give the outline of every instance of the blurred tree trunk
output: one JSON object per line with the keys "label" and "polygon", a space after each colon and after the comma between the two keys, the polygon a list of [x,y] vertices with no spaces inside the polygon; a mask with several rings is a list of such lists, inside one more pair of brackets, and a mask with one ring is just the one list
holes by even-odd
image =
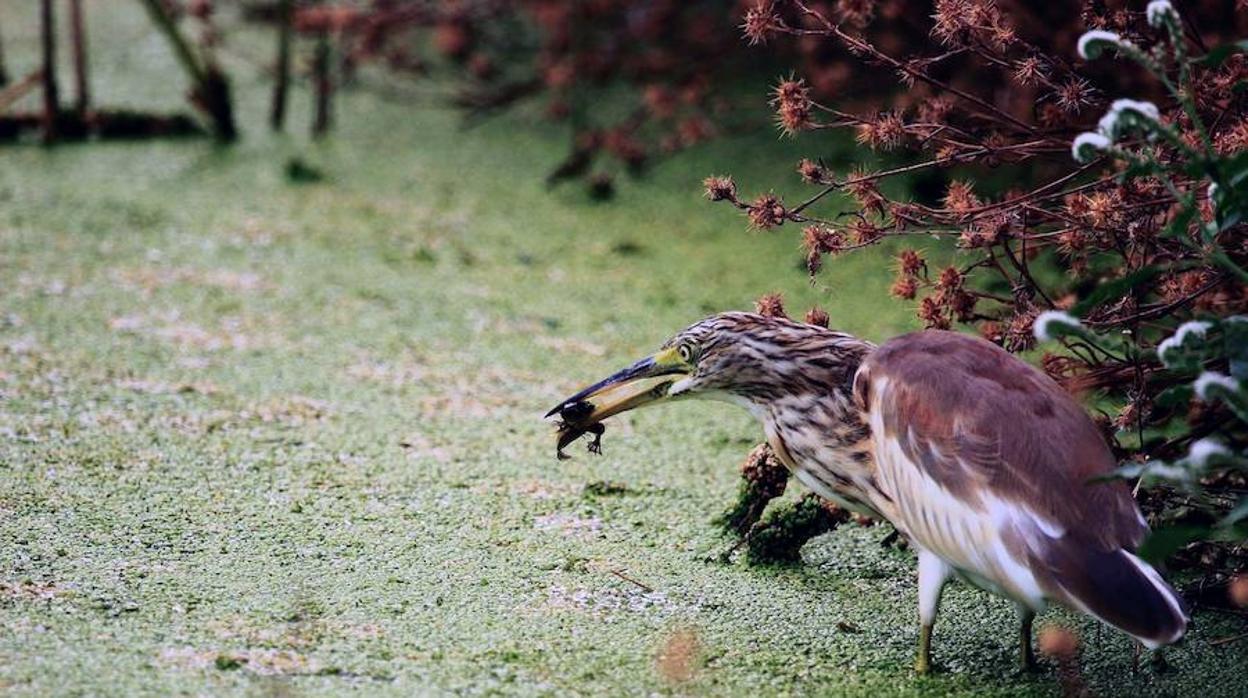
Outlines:
{"label": "blurred tree trunk", "polygon": [[174,20],[166,11],[162,0],[140,0],[147,10],[150,17],[169,42],[178,61],[191,78],[193,84],[189,97],[190,101],[208,116],[212,123],[214,132],[219,141],[231,141],[237,138],[229,80],[218,66],[209,61],[201,61],[192,50],[191,45],[179,30]]}
{"label": "blurred tree trunk", "polygon": [[279,0],[277,19],[279,26],[277,56],[275,68],[276,76],[274,86],[270,116],[270,125],[273,130],[280,131],[284,129],[290,73],[293,14],[293,0]]}
{"label": "blurred tree trunk", "polygon": [[322,137],[327,133],[332,124],[332,107],[331,102],[333,86],[330,73],[331,59],[331,50],[328,32],[322,32],[318,37],[312,66],[315,96],[315,111],[312,129],[313,137]]}
{"label": "blurred tree trunk", "polygon": [[75,109],[79,115],[85,114],[90,107],[90,96],[86,37],[82,6],[82,0],[69,0],[71,36],[75,76]]}
{"label": "blurred tree trunk", "polygon": [[3,23],[3,19],[0,17],[0,87],[6,86],[9,82],[9,77],[4,55],[2,33]]}
{"label": "blurred tree trunk", "polygon": [[45,145],[56,141],[59,110],[59,99],[56,73],[54,0],[41,0],[41,21],[42,73],[43,89],[42,138]]}

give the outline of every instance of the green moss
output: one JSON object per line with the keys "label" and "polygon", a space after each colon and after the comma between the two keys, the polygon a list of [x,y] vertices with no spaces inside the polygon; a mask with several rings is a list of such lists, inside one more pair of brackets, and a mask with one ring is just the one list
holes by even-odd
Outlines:
{"label": "green moss", "polygon": [[804,495],[795,502],[784,502],[768,510],[761,520],[750,529],[746,539],[747,559],[752,564],[777,564],[800,562],[800,550],[810,539],[833,530],[847,519],[843,512],[833,512],[815,495],[809,493]]}

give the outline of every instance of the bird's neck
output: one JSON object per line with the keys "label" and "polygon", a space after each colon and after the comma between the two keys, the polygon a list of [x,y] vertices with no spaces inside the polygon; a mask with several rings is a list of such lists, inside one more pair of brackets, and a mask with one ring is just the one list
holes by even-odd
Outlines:
{"label": "bird's neck", "polygon": [[803,484],[822,496],[862,513],[875,514],[869,503],[875,467],[868,422],[853,399],[853,383],[858,367],[875,346],[855,339],[853,344],[841,344],[834,349],[835,365],[816,362],[806,368],[803,376],[804,390],[752,402],[749,409],[762,423],[769,442],[778,456]]}

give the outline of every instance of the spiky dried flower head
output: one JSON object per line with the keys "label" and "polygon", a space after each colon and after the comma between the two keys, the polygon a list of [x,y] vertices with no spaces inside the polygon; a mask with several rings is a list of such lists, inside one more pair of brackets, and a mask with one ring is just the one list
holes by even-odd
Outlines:
{"label": "spiky dried flower head", "polygon": [[771,102],[776,110],[777,125],[787,134],[791,135],[810,128],[813,124],[811,116],[813,104],[810,98],[810,90],[804,80],[787,79],[780,82],[774,89]]}
{"label": "spiky dried flower head", "polygon": [[1019,83],[1026,86],[1036,86],[1047,78],[1047,67],[1043,59],[1036,55],[1030,55],[1016,62],[1013,77]]}
{"label": "spiky dried flower head", "polygon": [[1075,656],[1079,649],[1079,639],[1072,631],[1058,626],[1051,626],[1043,629],[1039,635],[1038,646],[1041,653],[1058,660],[1066,660]]}
{"label": "spiky dried flower head", "polygon": [[890,288],[890,295],[897,298],[907,300],[912,300],[916,297],[918,289],[918,282],[914,277],[910,276],[900,275],[894,282]]}
{"label": "spiky dried flower head", "polygon": [[735,182],[730,176],[710,176],[705,179],[703,183],[705,190],[705,196],[712,201],[721,201],[726,200],[735,202],[737,197],[737,190]]}
{"label": "spiky dried flower head", "polygon": [[870,173],[863,171],[854,171],[845,182],[845,189],[860,207],[865,211],[883,215],[887,201],[878,188],[876,180],[872,178]]}
{"label": "spiky dried flower head", "polygon": [[781,200],[776,194],[770,192],[759,196],[749,205],[746,213],[752,227],[761,230],[767,230],[783,224],[787,214]]}
{"label": "spiky dried flower head", "polygon": [[921,273],[926,267],[925,261],[919,252],[913,249],[905,249],[897,256],[898,268],[900,274],[913,277]]}
{"label": "spiky dried flower head", "polygon": [[995,321],[986,321],[979,324],[977,328],[981,337],[991,342],[999,344],[1001,341],[1001,324]]}
{"label": "spiky dried flower head", "polygon": [[820,164],[809,159],[802,159],[798,164],[797,171],[804,182],[811,184],[816,184],[823,183],[827,175],[826,169]]}
{"label": "spiky dried flower head", "polygon": [[859,217],[853,220],[848,227],[849,237],[852,243],[857,246],[864,246],[875,242],[881,239],[885,235],[885,230],[868,219]]}
{"label": "spiky dried flower head", "polygon": [[1121,194],[1116,190],[1095,192],[1087,197],[1087,205],[1086,220],[1094,226],[1101,227],[1108,227],[1121,223],[1124,214],[1121,209],[1124,204]]}
{"label": "spiky dried flower head", "polygon": [[951,325],[950,319],[941,306],[933,297],[928,296],[921,299],[916,315],[923,323],[925,328],[930,329],[949,329]]}
{"label": "spiky dried flower head", "polygon": [[1071,227],[1060,231],[1057,237],[1059,252],[1068,257],[1080,254],[1087,250],[1095,235],[1080,227]]}
{"label": "spiky dried flower head", "polygon": [[943,202],[945,208],[956,214],[964,214],[981,206],[983,202],[973,193],[973,185],[969,182],[955,180],[949,184]]}
{"label": "spiky dried flower head", "polygon": [[830,318],[827,312],[816,306],[809,309],[805,315],[804,321],[808,324],[814,325],[826,328],[830,327]]}
{"label": "spiky dried flower head", "polygon": [[947,304],[956,319],[960,322],[969,322],[974,318],[978,299],[976,296],[963,290],[957,290],[949,295]]}
{"label": "spiky dried flower head", "polygon": [[942,270],[935,284],[936,288],[940,291],[948,293],[962,289],[965,282],[965,277],[958,269],[952,266],[948,266]]}
{"label": "spiky dried flower head", "polygon": [[1093,90],[1087,81],[1078,77],[1071,77],[1057,88],[1055,95],[1056,103],[1063,112],[1069,114],[1077,114],[1086,106],[1091,103],[1094,94]]}
{"label": "spiky dried flower head", "polygon": [[1011,227],[1011,219],[1009,215],[1003,212],[979,218],[969,229],[963,231],[959,238],[959,246],[966,248],[992,247],[1008,235]]}
{"label": "spiky dried flower head", "polygon": [[806,226],[803,230],[803,241],[802,246],[806,256],[806,264],[808,273],[813,277],[822,268],[823,256],[827,254],[836,254],[844,248],[845,242],[842,234],[818,223]]}
{"label": "spiky dried flower head", "polygon": [[777,292],[766,294],[758,298],[755,303],[755,308],[757,313],[767,317],[788,318],[784,308],[782,294]]}
{"label": "spiky dried flower head", "polygon": [[901,117],[895,112],[886,112],[878,114],[875,118],[863,121],[857,128],[856,139],[858,143],[874,150],[889,151],[898,148],[903,142],[906,135],[905,124]]}
{"label": "spiky dried flower head", "polygon": [[1233,123],[1216,134],[1213,139],[1214,148],[1220,154],[1225,155],[1248,150],[1248,116]]}
{"label": "spiky dried flower head", "polygon": [[821,224],[807,225],[803,230],[803,249],[808,252],[831,253],[838,251],[843,245],[843,240],[839,237],[837,232]]}
{"label": "spiky dried flower head", "polygon": [[745,13],[742,25],[742,31],[749,41],[750,45],[764,44],[778,32],[781,26],[781,20],[774,7],[774,3],[770,0],[760,0]]}
{"label": "spiky dried flower head", "polygon": [[1034,323],[1038,313],[1033,309],[1021,309],[1011,318],[1004,337],[1004,348],[1012,352],[1017,352],[1029,350],[1035,346],[1036,340],[1034,333]]}
{"label": "spiky dried flower head", "polygon": [[997,50],[1003,50],[1015,41],[1015,32],[992,0],[937,0],[933,16],[934,24],[931,35],[942,43],[951,46],[963,46],[976,40],[987,43]]}

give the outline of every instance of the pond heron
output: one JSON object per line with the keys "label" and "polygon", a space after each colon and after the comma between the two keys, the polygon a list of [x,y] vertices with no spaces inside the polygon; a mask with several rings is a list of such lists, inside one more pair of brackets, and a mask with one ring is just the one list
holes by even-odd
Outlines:
{"label": "pond heron", "polygon": [[891,522],[918,552],[919,647],[916,670],[929,672],[932,631],[943,587],[953,575],[1012,600],[1019,608],[1023,667],[1032,669],[1031,622],[1050,600],[1092,616],[1154,648],[1179,640],[1189,622],[1183,601],[1152,567],[1133,553],[1149,530],[1127,485],[1120,480],[1102,479],[1117,467],[1113,455],[1090,417],[1060,386],[1043,373],[986,340],[946,331],[925,330],[891,339],[879,346],[823,327],[750,313],[730,312],[699,321],[665,343],[660,351],[566,399],[546,416],[560,416],[565,429],[580,433],[613,415],[647,405],[687,398],[718,399],[743,406],[762,423],[768,442],[788,469],[811,490],[849,509]]}

